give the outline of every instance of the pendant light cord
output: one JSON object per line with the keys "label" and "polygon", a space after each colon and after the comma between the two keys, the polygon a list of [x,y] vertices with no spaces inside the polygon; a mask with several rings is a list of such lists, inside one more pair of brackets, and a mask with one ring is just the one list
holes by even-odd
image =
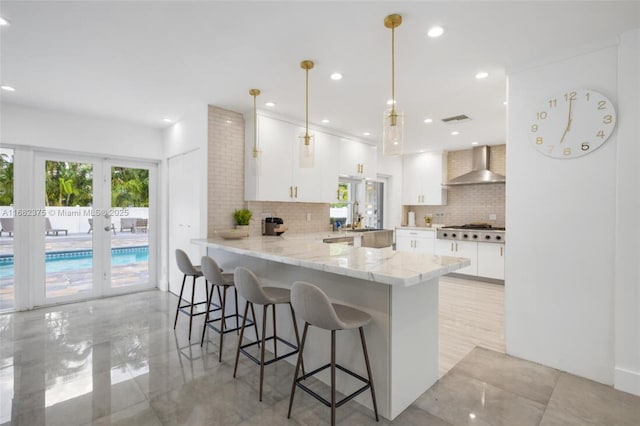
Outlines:
{"label": "pendant light cord", "polygon": [[257,147],[257,114],[256,103],[257,95],[253,95],[254,101],[254,121],[253,125],[254,135],[254,145],[253,154],[254,158],[257,157],[258,152]]}
{"label": "pendant light cord", "polygon": [[309,134],[308,129],[309,117],[308,119],[309,113],[309,104],[308,100],[309,96],[309,81],[308,77],[309,71],[310,70],[306,69],[306,118],[306,122],[305,143],[308,144],[308,140]]}
{"label": "pendant light cord", "polygon": [[392,80],[392,102],[391,111],[393,115],[395,112],[395,56],[395,28],[392,28],[392,47],[391,45],[392,59],[391,64],[392,64],[391,68]]}

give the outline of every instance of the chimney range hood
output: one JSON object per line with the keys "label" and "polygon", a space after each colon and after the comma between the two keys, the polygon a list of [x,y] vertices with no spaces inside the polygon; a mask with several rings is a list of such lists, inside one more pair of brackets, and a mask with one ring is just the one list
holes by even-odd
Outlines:
{"label": "chimney range hood", "polygon": [[477,184],[500,183],[505,183],[506,179],[505,176],[495,173],[489,170],[490,165],[489,156],[489,147],[485,145],[484,146],[474,147],[472,154],[472,171],[445,182],[444,186],[469,185]]}

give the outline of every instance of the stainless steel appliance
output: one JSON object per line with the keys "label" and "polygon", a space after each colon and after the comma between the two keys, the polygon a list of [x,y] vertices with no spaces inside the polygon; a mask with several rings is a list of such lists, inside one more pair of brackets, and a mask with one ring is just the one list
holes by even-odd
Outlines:
{"label": "stainless steel appliance", "polygon": [[262,220],[262,235],[271,235],[278,236],[283,234],[287,229],[284,225],[283,219],[276,217],[268,217]]}
{"label": "stainless steel appliance", "polygon": [[437,239],[454,240],[464,240],[484,242],[501,243],[505,242],[506,231],[505,228],[499,227],[493,227],[488,224],[466,224],[466,225],[442,227],[437,230]]}

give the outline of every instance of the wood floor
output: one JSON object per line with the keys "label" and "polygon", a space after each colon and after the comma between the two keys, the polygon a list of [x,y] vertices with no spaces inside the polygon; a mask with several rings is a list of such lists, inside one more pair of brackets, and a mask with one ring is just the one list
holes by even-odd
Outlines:
{"label": "wood floor", "polygon": [[439,371],[441,377],[466,356],[476,346],[487,348],[501,353],[505,353],[504,332],[504,286],[482,282],[445,276],[440,279],[439,312],[439,326],[440,362]]}

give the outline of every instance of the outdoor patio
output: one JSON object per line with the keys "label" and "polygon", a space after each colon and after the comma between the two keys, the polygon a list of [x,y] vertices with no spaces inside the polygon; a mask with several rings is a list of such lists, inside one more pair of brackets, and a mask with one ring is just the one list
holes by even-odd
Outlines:
{"label": "outdoor patio", "polygon": [[[67,296],[91,291],[93,278],[91,266],[58,272],[46,272],[46,291],[47,297],[54,297]],[[141,261],[118,265],[112,265],[111,272],[111,287],[121,287],[145,283],[149,281],[148,261]],[[59,252],[80,251],[92,249],[92,234],[81,233],[75,234],[45,237],[45,253]],[[112,248],[122,248],[148,246],[148,233],[116,232],[116,235],[111,234]],[[0,277],[0,311],[13,308],[14,292],[14,273],[5,271]],[[13,255],[13,238],[3,235],[0,239],[0,256]]]}

